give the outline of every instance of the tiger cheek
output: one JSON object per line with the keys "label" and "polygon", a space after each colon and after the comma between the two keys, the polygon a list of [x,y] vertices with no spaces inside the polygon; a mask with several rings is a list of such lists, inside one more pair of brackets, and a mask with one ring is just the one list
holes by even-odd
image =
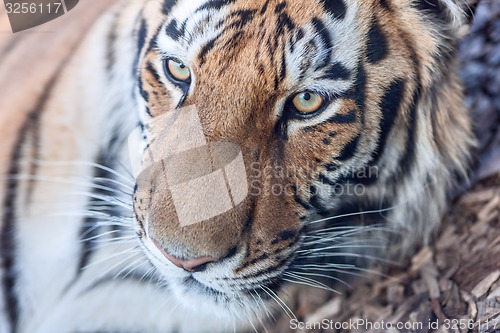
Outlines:
{"label": "tiger cheek", "polygon": [[252,184],[258,189],[253,198],[254,209],[248,219],[251,225],[249,237],[246,241],[248,245],[248,253],[243,263],[236,273],[240,273],[255,266],[259,262],[265,262],[275,267],[282,267],[290,258],[291,252],[299,242],[301,230],[303,226],[299,212],[295,206],[296,187],[295,180],[287,176],[280,166],[271,166],[260,169],[261,173],[265,175]]}

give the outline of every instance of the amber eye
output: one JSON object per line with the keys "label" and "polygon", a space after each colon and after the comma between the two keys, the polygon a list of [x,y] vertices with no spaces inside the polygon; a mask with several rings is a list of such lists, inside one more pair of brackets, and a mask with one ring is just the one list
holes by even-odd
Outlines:
{"label": "amber eye", "polygon": [[317,111],[322,107],[324,102],[324,98],[317,94],[310,92],[303,92],[296,95],[292,100],[294,108],[299,112],[308,114],[313,113]]}
{"label": "amber eye", "polygon": [[190,69],[184,64],[181,62],[177,61],[173,59],[168,59],[165,67],[167,74],[171,76],[174,80],[182,82],[189,82],[191,75]]}

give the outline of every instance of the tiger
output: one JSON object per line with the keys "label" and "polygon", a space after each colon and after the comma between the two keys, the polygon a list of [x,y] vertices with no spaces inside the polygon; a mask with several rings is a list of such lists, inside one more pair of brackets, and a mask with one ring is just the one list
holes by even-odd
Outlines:
{"label": "tiger", "polygon": [[[472,4],[461,0],[137,0],[133,1],[85,1],[59,20],[67,23],[47,36],[72,46],[65,52],[38,43],[29,35],[9,41],[2,37],[2,162],[2,183],[0,331],[5,333],[182,332],[240,332],[258,330],[274,312],[291,312],[282,296],[292,284],[336,290],[338,284],[372,264],[400,260],[432,241],[458,181],[467,178],[475,145],[471,118],[463,101],[462,88],[457,72],[456,47],[472,17]],[[226,191],[212,191],[205,178],[187,179],[198,167],[206,169],[202,175],[225,181]],[[182,153],[151,157],[151,145],[161,150],[176,122],[180,122],[168,149]],[[190,182],[203,193],[183,193],[180,179]],[[223,199],[230,199],[230,209],[208,214],[224,205]],[[33,68],[47,69],[44,78],[31,73]],[[185,223],[183,214],[203,219]],[[197,195],[203,200],[191,205]]]}

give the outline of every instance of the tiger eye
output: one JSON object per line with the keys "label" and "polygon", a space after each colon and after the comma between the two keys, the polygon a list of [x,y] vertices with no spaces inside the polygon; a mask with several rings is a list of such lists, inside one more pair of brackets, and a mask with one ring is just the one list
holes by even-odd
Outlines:
{"label": "tiger eye", "polygon": [[191,73],[188,67],[184,64],[180,62],[176,61],[172,59],[169,59],[167,63],[167,68],[168,74],[170,74],[175,80],[182,81],[187,81],[191,78]]}
{"label": "tiger eye", "polygon": [[317,94],[309,92],[303,92],[296,95],[293,100],[293,104],[297,111],[304,113],[312,113],[318,111],[322,106],[324,101],[323,97]]}

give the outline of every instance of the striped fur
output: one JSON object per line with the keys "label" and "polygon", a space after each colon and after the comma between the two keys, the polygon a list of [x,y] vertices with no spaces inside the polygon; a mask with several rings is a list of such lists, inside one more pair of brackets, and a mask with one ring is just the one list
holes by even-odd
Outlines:
{"label": "striped fur", "polygon": [[[105,13],[92,23],[98,6],[84,5],[72,12],[74,33],[58,33],[68,52],[46,53],[49,71],[39,70],[29,86],[29,68],[13,66],[25,59],[40,63],[26,37],[1,42],[6,59],[0,66],[10,75],[0,83],[9,94],[0,103],[3,135],[8,148],[1,154],[2,190],[1,251],[0,332],[16,333],[125,332],[204,332],[243,331],[277,308],[276,299],[289,283],[328,287],[315,278],[343,279],[374,260],[398,259],[432,240],[457,179],[466,178],[470,153],[474,145],[468,113],[462,104],[462,94],[455,67],[455,48],[470,11],[465,2],[457,0],[260,0],[138,0],[110,5],[99,2]],[[127,135],[139,125],[144,148],[150,142],[154,121],[168,112],[195,105],[208,142],[228,141],[241,147],[251,194],[234,209],[205,222],[183,227],[179,225],[167,180],[153,167],[148,183],[140,184],[130,174]],[[303,91],[319,94],[326,101],[318,113],[301,115],[290,108],[292,96]],[[192,71],[189,85],[177,84],[164,72],[167,58],[183,62]],[[215,260],[191,273],[177,267],[164,256],[165,252],[184,260],[208,256]],[[142,151],[130,152],[140,160]],[[32,87],[42,84],[41,92]]]}

